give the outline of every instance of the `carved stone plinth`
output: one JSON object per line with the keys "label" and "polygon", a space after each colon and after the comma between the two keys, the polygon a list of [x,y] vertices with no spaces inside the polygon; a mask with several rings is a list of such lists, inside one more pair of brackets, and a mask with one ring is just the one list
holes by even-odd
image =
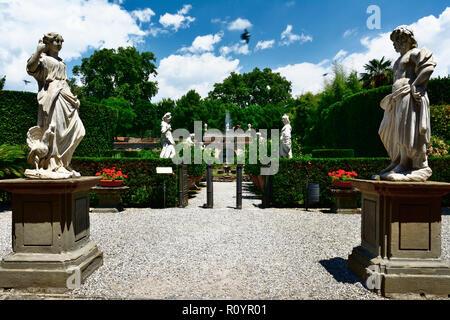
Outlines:
{"label": "carved stone plinth", "polygon": [[123,210],[120,204],[120,200],[121,193],[130,188],[126,186],[120,187],[108,187],[96,186],[91,189],[97,194],[99,202],[97,206],[91,212],[98,213],[115,213]]}
{"label": "carved stone plinth", "polygon": [[4,257],[0,265],[0,287],[7,288],[67,288],[67,281],[70,276],[72,284],[81,283],[103,263],[103,254],[89,238],[89,190],[98,183],[101,177],[81,177],[72,179],[54,180],[30,180],[24,179],[0,180],[0,189],[7,191],[12,193],[12,248],[13,252]]}
{"label": "carved stone plinth", "polygon": [[357,201],[356,198],[359,193],[360,195],[360,190],[353,188],[348,189],[331,189],[331,194],[335,197],[335,201],[331,210],[332,212],[340,214],[357,214],[361,212],[357,205]]}
{"label": "carved stone plinth", "polygon": [[348,260],[348,268],[366,283],[368,288],[386,297],[401,297],[405,295],[417,295],[421,294],[446,296],[450,295],[450,264],[441,258],[441,197],[450,192],[450,184],[433,182],[398,182],[355,180],[351,183],[362,192],[361,245],[354,248]]}

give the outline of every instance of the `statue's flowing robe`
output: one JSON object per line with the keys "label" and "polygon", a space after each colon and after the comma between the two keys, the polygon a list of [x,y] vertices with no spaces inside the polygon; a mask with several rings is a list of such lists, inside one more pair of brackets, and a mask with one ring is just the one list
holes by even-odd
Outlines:
{"label": "statue's flowing robe", "polygon": [[38,125],[45,133],[49,130],[54,130],[54,137],[48,143],[48,153],[43,162],[43,169],[55,171],[59,168],[63,167],[69,170],[73,153],[85,135],[85,129],[79,116],[78,111],[80,104],[78,98],[71,93],[67,80],[65,63],[60,59],[56,59],[45,54],[41,54],[36,71],[27,70],[27,72],[37,80],[39,89],[37,97],[39,106],[38,117]]}
{"label": "statue's flowing robe", "polygon": [[292,150],[291,133],[292,129],[290,124],[286,124],[282,129],[281,133],[280,146],[280,156],[283,158],[292,158]]}
{"label": "statue's flowing robe", "polygon": [[[400,150],[403,148],[406,152],[406,156],[413,159],[422,157],[426,157],[427,145],[430,141],[431,130],[430,119],[429,99],[426,93],[422,96],[420,104],[416,102],[411,93],[411,87],[408,82],[407,84],[393,86],[392,94],[385,97],[381,102],[381,107],[385,110],[383,119],[379,129],[379,135],[387,151],[389,156],[393,162],[398,161],[400,157]],[[436,63],[432,60],[432,53],[425,48],[412,53],[410,57],[410,62],[415,64],[415,75],[418,76],[422,70],[430,66],[436,67]],[[400,81],[395,83],[402,83]]]}

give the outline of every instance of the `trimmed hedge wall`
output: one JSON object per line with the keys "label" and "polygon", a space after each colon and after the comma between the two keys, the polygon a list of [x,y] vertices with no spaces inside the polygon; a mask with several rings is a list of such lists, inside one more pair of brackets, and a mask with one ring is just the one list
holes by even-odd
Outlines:
{"label": "trimmed hedge wall", "polygon": [[[19,145],[26,145],[26,135],[29,128],[37,124],[38,103],[35,93],[14,91],[0,91],[0,112],[2,119],[0,122],[0,144]],[[75,156],[101,156],[108,150],[113,149],[114,134],[118,115],[116,111],[111,110],[111,109],[89,101],[82,100],[80,108],[80,117],[86,129],[86,135],[78,147],[75,152]]]}
{"label": "trimmed hedge wall", "polygon": [[[121,194],[122,202],[123,207],[140,207],[163,208],[163,182],[166,181],[167,207],[176,207],[178,198],[177,167],[170,159],[150,159],[128,158],[115,159],[107,158],[89,158],[77,157],[72,160],[72,167],[84,176],[93,176],[102,169],[115,167],[121,170],[124,174],[128,175],[125,185],[131,188]],[[174,175],[156,174],[156,167],[173,167]]]}
{"label": "trimmed hedge wall", "polygon": [[314,149],[316,150],[312,150],[312,157],[315,158],[354,158],[354,150],[352,149]]}
{"label": "trimmed hedge wall", "polygon": [[[319,206],[324,207],[330,207],[334,200],[330,192],[332,186],[328,173],[340,169],[357,172],[360,179],[370,179],[372,175],[376,174],[389,165],[390,161],[388,158],[360,158],[338,159],[303,159],[280,159],[280,165],[279,172],[273,178],[272,202],[275,207],[297,207],[304,206],[306,183],[306,178],[311,183],[319,183],[320,187],[320,201]],[[450,182],[450,156],[438,158],[429,158],[429,164],[433,171],[433,175],[429,181]],[[259,165],[246,165],[245,172],[251,175],[259,175]],[[450,197],[448,194],[443,200],[443,206],[450,206]]]}
{"label": "trimmed hedge wall", "polygon": [[[379,88],[365,91],[352,95],[324,110],[322,114],[321,129],[322,136],[326,142],[326,147],[336,149],[354,149],[357,157],[386,157],[387,154],[378,134],[379,127],[383,118],[384,112],[380,106],[380,101],[387,95],[391,93],[392,86],[385,86]],[[450,103],[450,87],[448,92],[442,91],[450,81],[448,78],[430,81],[430,85],[428,91],[430,98],[431,107],[432,135],[438,135],[445,139],[448,139],[449,131],[448,121],[450,112],[449,106],[435,106],[445,103]]]}

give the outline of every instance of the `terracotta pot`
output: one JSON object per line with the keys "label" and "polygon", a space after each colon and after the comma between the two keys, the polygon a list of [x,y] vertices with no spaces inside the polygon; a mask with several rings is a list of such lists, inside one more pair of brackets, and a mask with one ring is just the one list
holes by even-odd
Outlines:
{"label": "terracotta pot", "polygon": [[118,187],[122,185],[123,181],[124,180],[100,180],[100,186],[105,187]]}
{"label": "terracotta pot", "polygon": [[251,180],[255,185],[258,189],[262,191],[263,187],[263,185],[262,176],[253,176],[252,175]]}
{"label": "terracotta pot", "polygon": [[339,188],[346,189],[350,189],[352,188],[352,184],[351,180],[346,180],[348,181],[332,181],[332,184],[337,187]]}

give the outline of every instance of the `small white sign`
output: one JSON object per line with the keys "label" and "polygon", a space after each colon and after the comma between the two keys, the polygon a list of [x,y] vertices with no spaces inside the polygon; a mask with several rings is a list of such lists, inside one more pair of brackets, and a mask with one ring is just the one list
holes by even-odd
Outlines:
{"label": "small white sign", "polygon": [[156,168],[157,174],[172,174],[173,172],[172,167],[158,167]]}

